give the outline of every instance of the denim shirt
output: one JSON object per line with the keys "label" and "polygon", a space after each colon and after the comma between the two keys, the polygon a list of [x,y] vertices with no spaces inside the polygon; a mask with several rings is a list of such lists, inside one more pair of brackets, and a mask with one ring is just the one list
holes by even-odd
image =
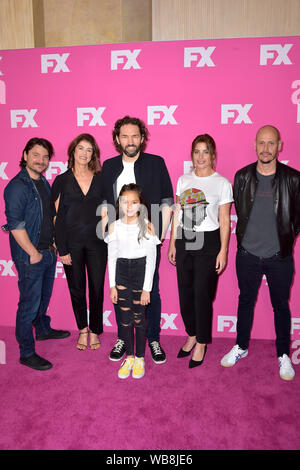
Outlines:
{"label": "denim shirt", "polygon": [[[29,239],[36,248],[39,241],[43,215],[42,203],[38,192],[26,169],[24,167],[8,184],[5,188],[4,192],[5,208],[5,212],[7,220],[7,224],[2,228],[6,230],[26,229]],[[11,253],[13,261],[22,261],[29,265],[30,259],[29,255],[20,247],[10,232],[9,236]],[[50,186],[46,179],[41,174],[41,178],[45,185],[50,196]]]}

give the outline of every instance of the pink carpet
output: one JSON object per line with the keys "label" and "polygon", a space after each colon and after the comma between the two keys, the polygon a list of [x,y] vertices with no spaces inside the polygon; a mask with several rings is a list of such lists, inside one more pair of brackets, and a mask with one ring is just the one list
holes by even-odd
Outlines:
{"label": "pink carpet", "polygon": [[220,358],[233,345],[231,340],[217,338],[209,345],[203,365],[195,369],[188,369],[188,359],[177,359],[176,355],[183,342],[183,337],[162,335],[162,343],[167,355],[167,363],[156,366],[152,361],[148,348],[146,354],[146,375],[141,379],[118,380],[117,373],[120,363],[113,363],[107,358],[116,336],[109,333],[103,333],[101,348],[97,351],[77,351],[75,347],[77,334],[74,330],[70,337],[64,340],[50,340],[37,343],[36,352],[51,361],[54,366],[50,371],[38,372],[18,364],[18,347],[14,337],[14,328],[0,327],[0,339],[6,343],[6,364],[0,364],[0,413],[1,419],[0,450],[197,450],[201,449],[210,450],[293,450],[300,449],[300,369],[295,365],[296,377],[292,382],[284,382],[279,376],[273,341],[252,340],[248,357],[242,360],[233,368],[224,368],[219,365]]}

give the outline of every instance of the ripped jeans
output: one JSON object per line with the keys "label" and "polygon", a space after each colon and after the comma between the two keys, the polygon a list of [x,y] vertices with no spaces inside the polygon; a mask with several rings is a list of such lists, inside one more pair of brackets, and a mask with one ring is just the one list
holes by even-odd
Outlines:
{"label": "ripped jeans", "polygon": [[134,329],[135,331],[135,341],[136,351],[135,355],[138,357],[144,357],[145,351],[146,330],[145,311],[146,306],[140,304],[140,299],[144,282],[146,261],[146,257],[133,259],[118,258],[116,266],[116,286],[118,293],[118,303],[120,311],[120,326],[122,334],[122,338],[125,343],[127,356],[134,355]]}

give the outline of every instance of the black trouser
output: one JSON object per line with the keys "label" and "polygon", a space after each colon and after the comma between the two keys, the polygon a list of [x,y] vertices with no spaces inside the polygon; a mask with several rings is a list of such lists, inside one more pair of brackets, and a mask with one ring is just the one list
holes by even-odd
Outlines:
{"label": "black trouser", "polygon": [[292,255],[282,258],[277,254],[269,258],[261,258],[251,254],[242,248],[238,250],[236,257],[236,269],[239,287],[240,291],[238,309],[237,332],[237,344],[243,349],[247,349],[249,342],[251,329],[253,320],[254,308],[263,274],[265,274],[267,279],[274,316],[276,336],[276,347],[278,358],[284,354],[289,355],[291,316],[289,306],[290,289],[292,282],[294,270],[294,264]]}
{"label": "black trouser", "polygon": [[[156,267],[154,272],[152,289],[150,295],[150,304],[147,305],[145,310],[146,316],[146,336],[149,343],[153,341],[159,341],[160,330],[161,312],[161,301],[159,289],[159,267],[161,256],[161,245],[157,245]],[[114,307],[118,329],[118,338],[124,340],[121,329],[120,324],[120,308],[118,304],[114,304]]]}
{"label": "black trouser", "polygon": [[[189,237],[188,240],[183,233],[182,239],[176,238],[176,264],[180,306],[181,313],[187,334],[190,336],[195,336],[198,343],[206,344],[211,342],[212,338],[212,314],[213,310],[212,306],[216,291],[218,279],[218,275],[216,272],[216,258],[220,250],[220,234],[219,229],[211,232],[203,232],[204,238],[203,247],[195,250],[187,248],[193,248]],[[190,238],[191,233],[188,234]]]}
{"label": "black trouser", "polygon": [[134,329],[135,329],[136,357],[144,357],[145,351],[146,328],[145,313],[145,306],[141,305],[140,300],[143,287],[145,273],[146,257],[134,259],[118,258],[116,266],[116,286],[118,293],[118,301],[120,316],[120,320],[121,338],[124,339],[127,356],[134,355]]}
{"label": "black trouser", "polygon": [[[70,247],[70,252],[72,260],[72,266],[64,265],[67,280],[76,321],[79,331],[85,328],[89,325],[91,331],[96,334],[103,333],[103,290],[107,259],[107,245],[102,239],[92,244],[86,245],[75,244]],[[86,283],[86,272],[87,272],[89,295],[89,323],[87,316]]]}

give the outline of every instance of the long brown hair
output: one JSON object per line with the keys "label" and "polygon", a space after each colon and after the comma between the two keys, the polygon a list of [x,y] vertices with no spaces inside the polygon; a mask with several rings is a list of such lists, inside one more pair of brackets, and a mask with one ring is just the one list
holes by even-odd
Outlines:
{"label": "long brown hair", "polygon": [[93,152],[92,157],[88,165],[88,166],[92,172],[97,173],[101,172],[100,154],[100,150],[97,143],[95,139],[92,135],[84,133],[86,134],[81,134],[74,139],[69,145],[68,150],[68,168],[73,168],[75,163],[74,158],[74,153],[75,149],[80,142],[85,141],[89,142],[93,148]]}
{"label": "long brown hair", "polygon": [[195,137],[192,143],[191,152],[191,158],[193,162],[193,155],[195,148],[198,143],[205,143],[207,147],[209,153],[211,157],[211,165],[213,169],[215,169],[216,159],[216,145],[214,139],[208,134],[202,134]]}

